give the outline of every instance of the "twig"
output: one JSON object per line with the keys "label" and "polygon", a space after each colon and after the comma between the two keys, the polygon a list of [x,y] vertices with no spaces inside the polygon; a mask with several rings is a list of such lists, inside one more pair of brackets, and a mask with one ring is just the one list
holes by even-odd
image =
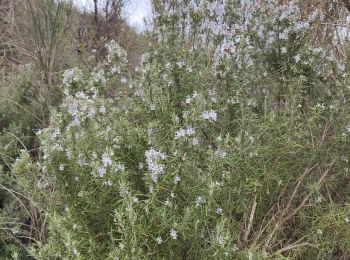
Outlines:
{"label": "twig", "polygon": [[249,235],[252,227],[253,222],[256,209],[257,205],[256,199],[257,201],[257,195],[255,194],[254,196],[253,203],[250,215],[248,226],[246,230],[244,238],[245,242],[249,241],[248,240]]}
{"label": "twig", "polygon": [[[304,198],[297,208],[295,209],[289,214],[285,217],[284,216],[286,213],[291,203],[288,203],[287,207],[283,211],[280,216],[279,220],[276,223],[271,233],[269,234],[264,246],[265,250],[268,248],[274,236],[280,227],[291,218],[297,214],[305,205],[306,203],[310,198],[312,194],[311,190]],[[317,183],[318,187],[319,186],[321,185],[331,169],[336,160],[333,160],[328,166],[328,168],[322,175],[319,179]],[[299,184],[303,177],[307,173],[311,171],[307,170],[306,170],[304,174],[299,178],[299,182],[294,190],[292,197],[294,197],[296,193],[296,191],[300,185],[301,184]],[[291,198],[289,201],[291,202]],[[313,167],[314,168],[317,164]]]}
{"label": "twig", "polygon": [[[283,222],[283,223],[285,222],[292,217],[304,206],[311,196],[312,195],[312,191],[311,190],[303,200],[299,206],[291,213],[287,216]],[[320,186],[323,182],[326,177],[331,169],[331,168],[335,162],[335,160],[333,160],[333,161],[329,166],[328,168],[322,175],[319,179],[317,183],[318,186]]]}
{"label": "twig", "polygon": [[265,231],[270,224],[276,217],[278,213],[278,212],[274,214],[270,219],[267,224],[266,224],[263,228],[261,224],[261,226],[258,234],[251,245],[251,248],[254,248],[257,243],[257,242],[261,236]]}
{"label": "twig", "polygon": [[280,254],[284,252],[288,251],[301,246],[307,246],[316,247],[316,245],[313,245],[307,242],[303,242],[305,243],[295,244],[289,245],[277,251],[276,254]]}
{"label": "twig", "polygon": [[[310,168],[307,167],[304,172],[300,177],[298,177],[296,186],[285,208],[278,219],[273,230],[270,234],[269,238],[268,239],[268,244],[272,238],[274,234],[278,229],[279,228],[279,224],[286,213],[286,211],[290,208],[292,201],[294,198],[300,186],[302,181],[306,175],[307,174],[311,172],[318,164],[317,162],[315,165]],[[260,237],[262,233],[263,232],[264,232],[278,213],[278,210],[277,212],[265,226],[262,230],[258,237]],[[253,242],[255,243],[257,240],[257,239]],[[266,242],[265,245],[266,247]]]}
{"label": "twig", "polygon": [[23,148],[27,151],[27,147],[25,145],[20,139],[21,138],[19,138],[15,135],[12,133],[8,131],[5,131],[12,136],[21,144]]}
{"label": "twig", "polygon": [[294,198],[297,192],[298,191],[302,181],[306,175],[312,171],[318,164],[317,162],[314,166],[309,169],[308,170],[308,166],[302,175],[298,178],[296,187],[295,188],[292,194],[284,211],[285,212],[289,209]]}

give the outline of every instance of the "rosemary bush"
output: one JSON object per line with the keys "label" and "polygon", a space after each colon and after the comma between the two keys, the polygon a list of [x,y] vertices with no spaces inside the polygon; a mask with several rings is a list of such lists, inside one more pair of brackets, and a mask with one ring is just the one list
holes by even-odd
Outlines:
{"label": "rosemary bush", "polygon": [[[298,2],[276,7],[272,2],[258,8],[248,1],[211,2],[203,1],[198,4],[179,5],[176,1],[164,4],[154,0],[154,41],[135,73],[128,72],[126,52],[114,41],[106,45],[107,59],[93,68],[82,67],[69,69],[64,73],[61,87],[64,98],[59,108],[52,111],[50,126],[37,132],[41,142],[40,159],[34,164],[40,178],[35,185],[45,194],[56,194],[45,208],[48,226],[47,242],[33,246],[30,253],[38,259],[295,259],[326,259],[349,256],[349,191],[348,187],[349,113],[349,78],[346,60],[335,59],[333,43],[320,45],[313,40],[314,29],[324,18],[317,9],[308,14],[303,13]],[[18,173],[27,167],[25,152],[15,164]],[[342,41],[333,34],[334,41]]]}

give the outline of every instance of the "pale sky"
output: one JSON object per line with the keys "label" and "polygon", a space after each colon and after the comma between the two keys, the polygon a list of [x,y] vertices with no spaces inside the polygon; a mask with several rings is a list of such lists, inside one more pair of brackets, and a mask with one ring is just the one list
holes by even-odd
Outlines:
{"label": "pale sky", "polygon": [[[151,16],[151,0],[127,0],[128,2],[126,9],[124,12],[124,16],[126,17],[129,24],[136,28],[137,30],[142,31],[146,29],[146,25],[144,23],[144,18],[149,19]],[[82,8],[86,8],[88,10],[92,10],[93,8],[93,0],[73,0],[73,2],[77,5]]]}

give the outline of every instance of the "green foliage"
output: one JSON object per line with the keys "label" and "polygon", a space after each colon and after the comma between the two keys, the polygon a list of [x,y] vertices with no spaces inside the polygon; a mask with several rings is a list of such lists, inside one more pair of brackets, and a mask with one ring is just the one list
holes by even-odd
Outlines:
{"label": "green foliage", "polygon": [[[52,110],[49,126],[39,131],[40,151],[34,162],[25,150],[11,168],[19,194],[25,194],[24,201],[35,210],[28,212],[32,221],[40,220],[29,252],[36,259],[303,259],[327,259],[345,257],[349,254],[350,212],[348,181],[350,128],[348,76],[344,71],[345,61],[326,58],[333,53],[333,45],[316,46],[311,37],[313,23],[321,22],[323,17],[311,14],[305,21],[298,6],[291,4],[274,9],[268,4],[262,9],[237,4],[237,10],[225,5],[208,1],[198,7],[183,7],[175,1],[168,4],[155,3],[155,41],[135,72],[128,71],[126,52],[113,40],[105,46],[107,53],[106,60],[91,68],[83,66],[65,70],[60,88],[63,94],[62,105]],[[251,16],[241,17],[240,12],[253,9]],[[42,223],[47,220],[47,231]],[[235,31],[228,25],[236,25]]]}
{"label": "green foliage", "polygon": [[[30,66],[21,68],[10,77],[9,75],[8,81],[0,83],[0,116],[0,166],[3,170],[0,173],[0,213],[1,219],[0,226],[1,230],[0,255],[4,257],[10,257],[11,253],[15,251],[23,253],[23,248],[19,247],[17,242],[8,232],[12,233],[11,229],[13,225],[7,226],[7,222],[12,221],[12,217],[23,219],[22,213],[16,205],[16,202],[11,203],[12,196],[2,187],[9,185],[12,181],[9,172],[14,161],[18,155],[20,150],[25,148],[34,146],[35,135],[33,131],[36,126],[38,121],[36,118],[39,113],[39,106],[35,103],[31,75],[32,75]],[[27,183],[28,179],[24,181]]]}
{"label": "green foliage", "polygon": [[[50,127],[41,132],[44,172],[54,174],[56,191],[62,203],[50,216],[48,243],[33,253],[40,259],[53,258],[136,259],[207,259],[228,257],[232,259],[282,257],[292,258],[299,255],[322,258],[334,255],[335,247],[346,253],[346,244],[335,242],[346,240],[347,191],[336,199],[333,194],[343,186],[344,174],[338,173],[346,167],[348,110],[344,103],[348,93],[341,78],[331,87],[342,93],[341,99],[321,91],[305,93],[304,88],[321,86],[314,73],[304,73],[304,67],[293,64],[286,68],[285,79],[281,80],[282,74],[272,75],[261,70],[261,62],[268,62],[259,50],[246,68],[236,67],[230,60],[214,61],[210,47],[189,48],[193,40],[171,38],[174,28],[169,28],[169,36],[146,56],[134,80],[123,74],[124,54],[117,45],[109,48],[118,60],[109,60],[90,72],[76,69],[66,72],[63,80],[65,97],[61,107],[52,114]],[[331,204],[336,204],[343,217],[336,220],[339,232],[333,232],[334,237],[322,240],[318,231],[322,225],[321,215],[333,216]],[[116,62],[121,69],[117,76],[111,72],[111,63]],[[318,256],[313,247],[329,248]],[[265,92],[256,91],[263,81]],[[309,52],[310,59],[317,56]]]}
{"label": "green foliage", "polygon": [[0,123],[1,127],[0,144],[1,164],[5,166],[9,166],[18,153],[19,149],[23,149],[25,147],[32,147],[33,140],[34,136],[33,129],[35,129],[38,119],[36,118],[40,113],[40,108],[35,101],[35,91],[32,85],[32,80],[31,78],[32,74],[30,66],[20,68],[17,72],[13,74],[14,76],[8,79],[9,85],[1,84],[1,95],[0,112],[1,116]]}

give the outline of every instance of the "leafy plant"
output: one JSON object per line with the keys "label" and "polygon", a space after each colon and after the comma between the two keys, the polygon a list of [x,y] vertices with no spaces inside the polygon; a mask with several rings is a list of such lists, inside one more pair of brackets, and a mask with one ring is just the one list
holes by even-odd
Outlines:
{"label": "leafy plant", "polygon": [[[51,111],[50,125],[37,133],[41,143],[39,157],[35,163],[30,161],[28,153],[24,152],[14,166],[13,172],[23,190],[31,188],[38,199],[32,204],[45,213],[49,231],[43,240],[35,238],[29,253],[37,259],[311,259],[347,258],[349,254],[349,192],[347,188],[348,170],[349,115],[346,60],[329,58],[335,51],[331,42],[320,47],[311,36],[317,23],[321,25],[324,18],[317,8],[305,16],[297,2],[280,5],[269,2],[256,7],[248,2],[234,1],[205,1],[180,5],[178,1],[161,2],[154,0],[154,40],[149,52],[143,56],[141,65],[134,72],[128,69],[126,52],[113,40],[105,46],[107,53],[106,60],[91,68],[81,66],[64,71],[61,87],[63,98],[61,105]],[[30,172],[32,183],[24,186],[25,178]]]}

